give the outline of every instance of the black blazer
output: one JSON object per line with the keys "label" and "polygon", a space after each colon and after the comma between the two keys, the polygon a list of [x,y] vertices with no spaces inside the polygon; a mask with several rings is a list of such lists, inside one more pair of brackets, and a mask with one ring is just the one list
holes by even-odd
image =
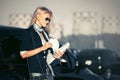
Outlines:
{"label": "black blazer", "polygon": [[[21,51],[27,50],[31,50],[36,48],[42,46],[42,43],[40,38],[36,31],[35,31],[33,26],[29,27],[27,30],[26,28],[23,34],[23,38],[21,42]],[[33,72],[37,73],[35,72],[40,73],[46,73],[46,58],[43,58],[47,56],[47,51],[43,51],[38,54],[28,58],[28,67],[30,71],[30,73],[35,73]]]}

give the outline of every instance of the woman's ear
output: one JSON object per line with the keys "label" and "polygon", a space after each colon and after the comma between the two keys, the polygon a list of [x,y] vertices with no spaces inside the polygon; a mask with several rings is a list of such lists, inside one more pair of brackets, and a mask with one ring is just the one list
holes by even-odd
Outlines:
{"label": "woman's ear", "polygon": [[40,20],[38,19],[40,19],[40,15],[38,13],[36,16],[36,19]]}

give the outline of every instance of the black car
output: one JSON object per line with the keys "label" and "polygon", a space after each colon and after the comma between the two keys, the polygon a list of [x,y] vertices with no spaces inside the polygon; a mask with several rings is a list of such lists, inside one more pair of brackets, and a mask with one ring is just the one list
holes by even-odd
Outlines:
{"label": "black car", "polygon": [[[22,36],[24,32],[27,29],[18,28],[7,26],[2,26],[1,24],[0,29],[0,79],[5,80],[29,80],[29,71],[27,63],[27,59],[22,59],[20,56],[20,45],[22,40]],[[63,55],[62,59],[66,60],[65,64],[61,59],[59,63],[53,63],[54,65],[52,66],[54,71],[56,75],[54,76],[54,80],[74,80],[103,80],[102,77],[101,77],[94,73],[89,69],[85,67],[80,67],[83,65],[78,65],[78,59],[76,55],[73,55],[73,51],[72,53],[71,49],[68,49],[65,54],[66,55]]]}
{"label": "black car", "polygon": [[93,71],[95,73],[101,76],[105,79],[110,80],[120,80],[120,55],[114,51],[107,49],[83,49],[85,50],[81,50],[77,55],[79,61],[79,65],[80,63],[81,65],[86,67]]}

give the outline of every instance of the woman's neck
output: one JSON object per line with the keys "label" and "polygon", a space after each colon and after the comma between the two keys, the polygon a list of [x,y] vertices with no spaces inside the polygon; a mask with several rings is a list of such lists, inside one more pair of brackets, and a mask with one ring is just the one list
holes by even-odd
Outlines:
{"label": "woman's neck", "polygon": [[36,19],[35,24],[41,27],[42,26],[38,20],[37,21]]}

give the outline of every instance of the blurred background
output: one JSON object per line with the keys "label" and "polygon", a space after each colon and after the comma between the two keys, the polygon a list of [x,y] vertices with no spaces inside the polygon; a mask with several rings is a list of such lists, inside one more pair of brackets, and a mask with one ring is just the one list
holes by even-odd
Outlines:
{"label": "blurred background", "polygon": [[50,36],[57,38],[63,44],[69,41],[71,44],[70,48],[75,49],[79,52],[82,50],[87,49],[108,49],[116,52],[119,57],[120,55],[120,43],[119,45],[120,39],[120,0],[0,0],[0,12],[1,10],[0,17],[0,25],[12,26],[17,27],[23,28],[27,28],[31,19],[33,13],[37,6],[45,6],[52,10],[53,12],[53,19],[51,23],[52,26],[51,27]]}
{"label": "blurred background", "polygon": [[120,8],[119,10],[120,4],[120,0],[68,0],[23,0],[0,0],[0,12],[1,10],[0,17],[0,25],[4,25],[15,26],[23,28],[27,28],[29,24],[31,17],[34,11],[37,6],[45,6],[52,10],[54,15],[53,18],[51,30],[51,36],[52,36],[59,39],[60,41],[64,43],[68,41],[71,42],[71,47],[74,48],[80,49],[93,48],[107,48],[115,51],[119,53],[120,53],[120,47],[119,43],[120,39]]}

